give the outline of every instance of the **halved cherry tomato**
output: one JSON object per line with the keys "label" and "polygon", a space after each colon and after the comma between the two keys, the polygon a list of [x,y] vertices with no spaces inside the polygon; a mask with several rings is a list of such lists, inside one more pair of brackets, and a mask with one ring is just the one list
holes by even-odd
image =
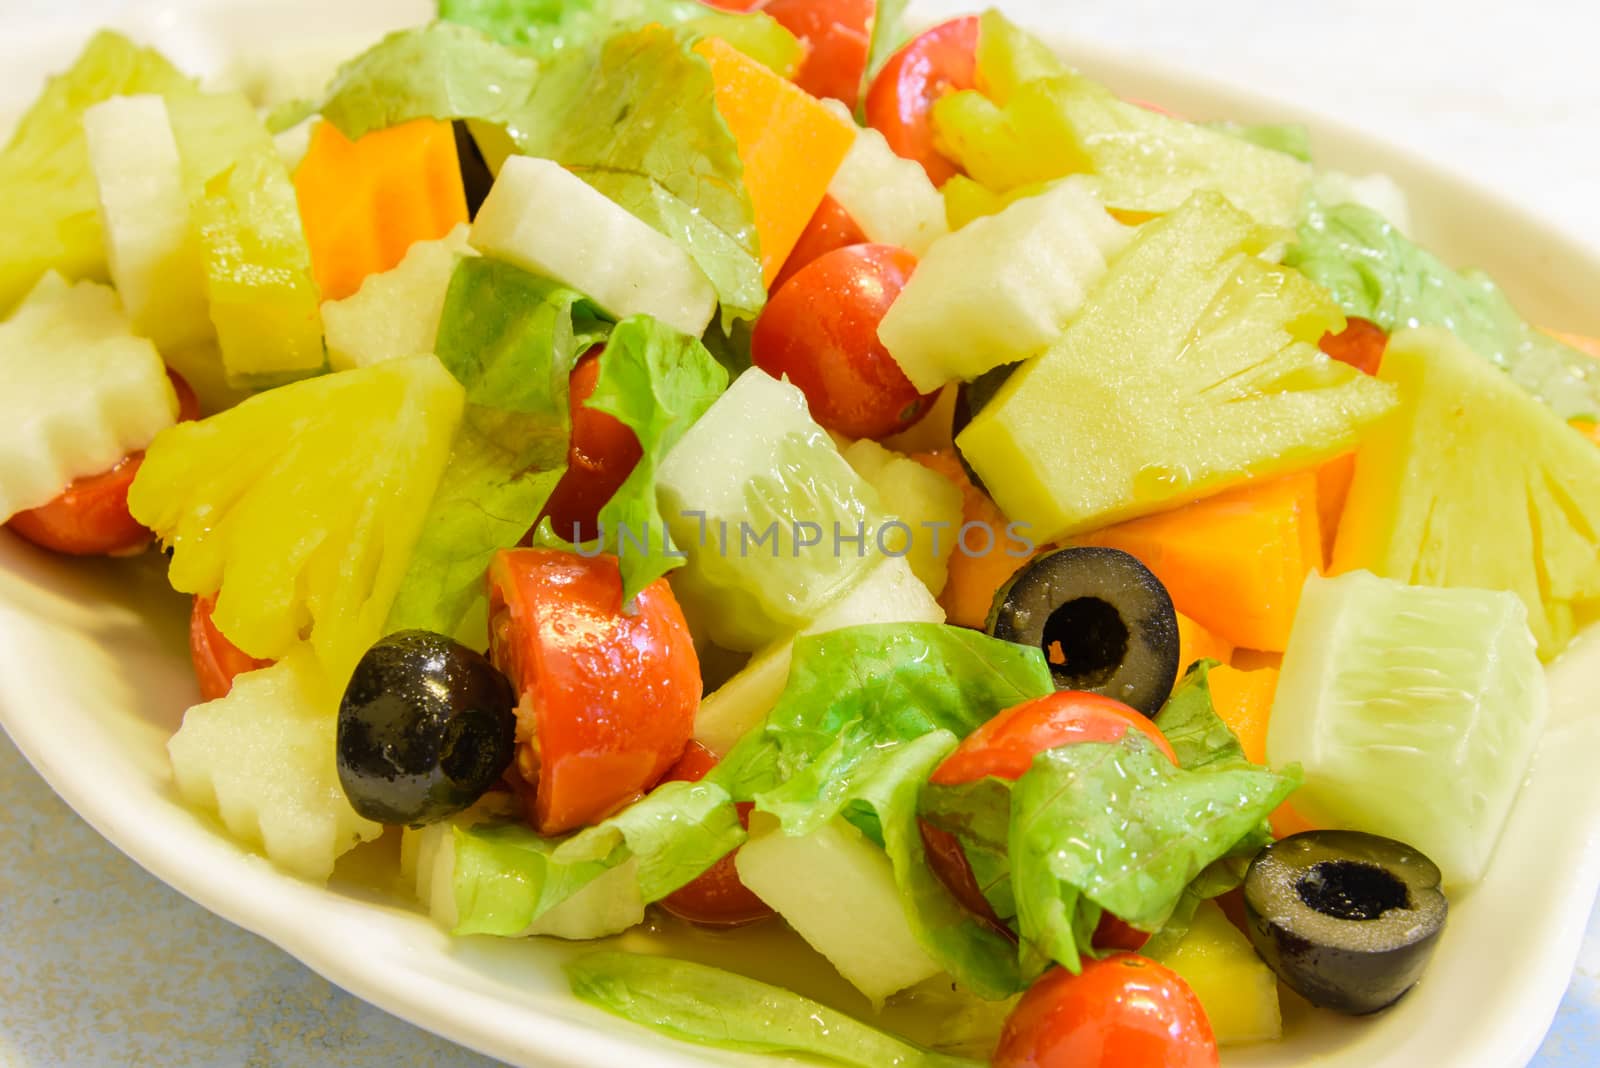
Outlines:
{"label": "halved cherry tomato", "polygon": [[[1079,742],[1118,742],[1132,726],[1142,732],[1176,765],[1176,757],[1170,745],[1150,720],[1130,707],[1108,697],[1087,692],[1061,691],[1020,704],[998,714],[969,735],[935,770],[928,781],[937,785],[959,785],[993,777],[1014,781],[1026,773],[1039,753]],[[1000,928],[1002,924],[981,892],[964,852],[954,835],[924,823],[921,830],[930,865],[963,906]],[[1104,915],[1093,939],[1102,948],[1139,949],[1150,936],[1108,913]]]}
{"label": "halved cherry tomato", "polygon": [[874,78],[867,95],[865,111],[868,124],[881,132],[894,152],[921,164],[934,184],[940,185],[959,172],[957,166],[936,150],[931,112],[934,103],[948,92],[975,88],[979,20],[975,17],[964,17],[940,24],[913,39],[893,55]]}
{"label": "halved cherry tomato", "polygon": [[[44,505],[14,515],[7,524],[18,535],[40,547],[68,555],[128,555],[142,550],[151,540],[153,534],[130,515],[127,502],[128,491],[141,464],[144,453],[135,452],[122,459],[108,471],[74,480],[61,494]],[[199,418],[198,400],[189,386],[175,371],[167,370],[177,396],[179,422]]]}
{"label": "halved cherry tomato", "polygon": [[807,46],[808,53],[793,77],[796,84],[816,97],[838,99],[853,111],[857,104],[870,50],[871,28],[877,0],[770,0],[761,10],[791,32]]}
{"label": "halved cherry tomato", "polygon": [[1318,344],[1324,353],[1369,375],[1377,376],[1389,337],[1380,327],[1366,319],[1352,317],[1347,320],[1347,327],[1339,333],[1326,333]]}
{"label": "halved cherry tomato", "polygon": [[220,699],[229,693],[236,676],[270,666],[274,661],[255,658],[239,649],[218,630],[212,618],[215,602],[215,595],[208,597],[197,596],[193,599],[189,637],[192,662],[203,700],[209,701]]}
{"label": "halved cherry tomato", "polygon": [[1078,976],[1056,967],[1035,982],[1008,1017],[991,1063],[994,1068],[1214,1068],[1220,1063],[1214,1033],[1198,997],[1179,975],[1157,962],[1132,954],[1116,954],[1099,961],[1087,961]]}
{"label": "halved cherry tomato", "polygon": [[523,782],[533,787],[530,817],[541,834],[557,834],[601,820],[645,793],[684,754],[702,691],[698,662],[687,624],[665,578],[652,582],[624,612],[620,569],[616,557],[527,548],[498,553],[489,569],[491,661],[508,675],[519,694],[516,768]]}
{"label": "halved cherry tomato", "polygon": [[854,438],[880,438],[905,430],[930,410],[936,394],[918,394],[876,335],[879,323],[915,269],[916,259],[903,249],[881,244],[865,244],[834,250],[801,269],[769,301],[757,321],[752,338],[752,362],[775,377],[786,376],[805,393],[812,416],[826,428]]}
{"label": "halved cherry tomato", "polygon": [[543,515],[550,518],[555,534],[570,541],[589,541],[598,535],[597,515],[631,473],[641,456],[641,447],[633,431],[613,416],[585,406],[597,386],[604,347],[594,347],[579,360],[569,378],[569,409],[572,427],[567,458],[568,468],[544,506]]}
{"label": "halved cherry tomato", "polygon": [[722,10],[741,13],[750,12],[760,9],[765,0],[700,0],[704,5]]}
{"label": "halved cherry tomato", "polygon": [[[734,850],[694,880],[661,900],[659,904],[669,912],[681,918],[703,926],[716,927],[742,926],[771,917],[774,911],[743,884],[737,873]],[[690,740],[682,758],[664,776],[663,781],[700,781],[718,762],[717,756],[698,742]],[[737,807],[741,823],[748,829],[749,815],[753,807],[752,803],[739,803]]]}
{"label": "halved cherry tomato", "polygon": [[825,196],[772,283],[771,291],[775,293],[798,271],[826,254],[840,248],[867,243],[867,237],[846,210],[832,196]]}

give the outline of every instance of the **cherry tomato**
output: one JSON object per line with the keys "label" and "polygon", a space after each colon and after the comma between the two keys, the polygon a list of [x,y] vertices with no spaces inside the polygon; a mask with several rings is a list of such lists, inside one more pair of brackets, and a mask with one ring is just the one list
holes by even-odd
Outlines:
{"label": "cherry tomato", "polygon": [[519,694],[516,770],[532,791],[530,819],[547,836],[596,822],[641,796],[681,757],[689,739],[703,686],[688,626],[665,578],[649,584],[624,612],[620,571],[616,557],[525,548],[499,552],[489,568],[491,661],[508,675]]}
{"label": "cherry tomato", "polygon": [[192,606],[189,637],[192,662],[203,700],[210,701],[222,698],[230,692],[234,678],[241,674],[270,666],[274,661],[255,658],[239,649],[218,630],[212,619],[215,603],[215,595],[208,597],[195,596]]}
{"label": "cherry tomato", "polygon": [[[734,850],[697,878],[660,901],[661,906],[678,917],[703,926],[718,927],[742,926],[771,917],[774,911],[743,884],[737,873]],[[665,775],[663,781],[700,781],[717,763],[719,758],[698,742],[690,741],[682,757]],[[752,803],[742,803],[737,806],[741,822],[747,829]]]}
{"label": "cherry tomato", "polygon": [[1008,1017],[991,1063],[994,1068],[1214,1068],[1220,1063],[1214,1033],[1198,998],[1181,977],[1163,965],[1135,954],[1116,954],[1102,960],[1086,962],[1079,976],[1055,967],[1034,983]]}
{"label": "cherry tomato", "polygon": [[1347,327],[1339,333],[1326,333],[1318,344],[1322,351],[1331,357],[1356,368],[1369,375],[1377,375],[1388,339],[1384,331],[1374,323],[1361,318],[1352,317],[1347,320]]}
{"label": "cherry tomato", "polygon": [[786,376],[805,393],[813,417],[824,427],[854,438],[881,438],[910,427],[931,409],[936,394],[918,394],[877,337],[878,325],[917,265],[910,253],[891,245],[865,244],[836,249],[802,268],[771,298],[756,323],[752,338],[752,362],[775,377]]}
{"label": "cherry tomato", "polygon": [[1140,99],[1129,98],[1127,102],[1138,106],[1148,111],[1181,121],[1187,121],[1176,112],[1162,105],[1153,102]]}
{"label": "cherry tomato", "polygon": [[870,50],[871,28],[877,0],[769,0],[762,10],[807,45],[808,53],[793,77],[796,84],[816,97],[838,99],[853,111],[857,104]]}
{"label": "cherry tomato", "polygon": [[[1037,753],[1079,742],[1114,742],[1120,740],[1131,726],[1140,730],[1176,765],[1176,758],[1169,744],[1150,720],[1126,705],[1102,695],[1071,691],[1061,691],[1006,709],[973,732],[935,770],[928,781],[940,785],[958,785],[995,777],[1015,782],[1030,768]],[[921,830],[930,865],[962,905],[998,927],[1002,924],[982,894],[960,844],[953,835],[924,823]],[[1105,913],[1093,939],[1101,948],[1140,949],[1149,935]]]}
{"label": "cherry tomato", "polygon": [[[152,538],[151,532],[132,517],[127,506],[128,491],[141,464],[144,453],[138,451],[122,459],[108,471],[74,480],[61,494],[44,505],[14,515],[7,525],[16,533],[39,547],[70,555],[127,555],[142,550]],[[168,374],[178,398],[178,421],[198,419],[200,407],[192,390],[179,375],[169,369]]]}
{"label": "cherry tomato", "polygon": [[567,470],[545,504],[543,515],[549,517],[556,534],[567,540],[589,541],[598,535],[597,515],[631,473],[642,453],[635,433],[612,415],[584,406],[598,384],[603,348],[597,346],[581,358],[569,378],[569,409],[572,427],[568,451]]}
{"label": "cherry tomato", "polygon": [[867,237],[846,210],[832,196],[825,196],[772,283],[771,291],[775,293],[794,274],[820,257],[839,248],[867,243]]}
{"label": "cherry tomato", "polygon": [[881,132],[895,153],[921,163],[934,185],[941,185],[959,171],[956,165],[936,151],[931,113],[932,105],[948,92],[975,88],[979,20],[975,17],[965,17],[940,24],[913,39],[891,57],[870,85],[864,110],[869,125]]}
{"label": "cherry tomato", "polygon": [[722,10],[740,13],[755,11],[760,9],[765,0],[699,0],[705,5]]}

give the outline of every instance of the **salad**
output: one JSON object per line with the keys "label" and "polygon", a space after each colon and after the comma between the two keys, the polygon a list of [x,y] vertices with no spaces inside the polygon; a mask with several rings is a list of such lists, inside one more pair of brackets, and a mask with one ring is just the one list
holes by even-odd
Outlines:
{"label": "salad", "polygon": [[[597,942],[567,967],[576,997],[685,1042],[880,1066],[1214,1066],[1221,1048],[1280,1038],[1284,990],[1327,1013],[1381,1013],[1426,976],[1450,903],[1485,874],[1548,715],[1544,669],[1600,611],[1600,343],[1526,322],[1489,277],[1449,267],[1409,238],[1405,195],[1387,179],[1319,168],[1303,129],[1186,118],[1182,101],[1123,100],[996,10],[911,32],[893,0],[440,0],[437,21],[385,37],[304,99],[202,86],[154,51],[104,31],[39,96],[0,155],[0,522],[43,552],[121,557],[159,550],[187,604],[198,698],[168,745],[176,791],[289,873],[325,882],[346,856],[398,838],[397,884],[450,933]],[[800,949],[861,995],[815,1001],[819,986],[774,964]]]}

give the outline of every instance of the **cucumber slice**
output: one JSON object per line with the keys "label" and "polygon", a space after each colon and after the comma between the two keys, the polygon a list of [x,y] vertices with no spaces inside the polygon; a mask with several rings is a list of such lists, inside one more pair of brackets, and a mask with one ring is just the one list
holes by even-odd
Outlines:
{"label": "cucumber slice", "polygon": [[389,271],[367,277],[354,295],[322,305],[330,365],[334,371],[366,366],[386,360],[434,352],[438,328],[451,278],[461,257],[478,255],[468,242],[469,229],[464,223],[441,239],[414,243],[400,263]]}
{"label": "cucumber slice", "polygon": [[112,98],[84,112],[83,126],[92,172],[95,178],[110,274],[135,330],[165,351],[202,344],[215,335],[208,314],[199,245],[190,226],[189,197],[178,147],[162,96],[150,94]]}
{"label": "cucumber slice", "polygon": [[1523,602],[1510,592],[1409,586],[1359,571],[1331,579],[1308,577],[1283,663],[1268,732],[1267,754],[1270,764],[1302,763],[1306,783],[1292,798],[1296,809],[1316,826],[1366,831],[1406,842],[1436,861],[1448,885],[1471,883],[1481,877],[1529,764],[1547,716],[1546,684]]}
{"label": "cucumber slice", "polygon": [[833,964],[840,974],[876,1003],[943,970],[922,948],[906,919],[887,854],[841,817],[808,836],[790,837],[777,830],[752,835],[734,857],[740,881],[787,921],[796,932]]}
{"label": "cucumber slice", "polygon": [[674,588],[691,616],[704,623],[712,640],[728,649],[752,651],[801,629],[873,565],[879,508],[877,495],[844,461],[830,437],[811,419],[801,390],[753,368],[741,375],[668,453],[658,471],[658,495],[665,522],[688,561],[673,577]]}
{"label": "cucumber slice", "polygon": [[1107,263],[1130,239],[1132,231],[1113,220],[1079,181],[1069,180],[1042,194],[1016,201],[997,214],[978,219],[934,243],[880,324],[878,336],[916,389],[927,393],[957,379],[972,379],[992,368],[1036,355],[1054,342],[1083,303],[1090,288],[1106,271]]}
{"label": "cucumber slice", "polygon": [[[792,658],[793,638],[783,639],[754,655],[744,667],[703,701],[695,718],[694,738],[719,757],[724,755],[747,733],[763,722],[785,687]],[[925,585],[917,578],[904,558],[888,558],[870,571],[861,581],[822,611],[802,633],[810,634],[874,623],[918,622],[943,623],[946,615]]]}
{"label": "cucumber slice", "polygon": [[18,512],[48,503],[75,479],[105,472],[131,452],[144,449],[160,431],[174,424],[177,401],[159,354],[149,340],[133,335],[112,288],[88,281],[69,286],[58,274],[46,273],[8,322],[0,323],[0,398],[8,431],[0,439],[0,523]]}
{"label": "cucumber slice", "polygon": [[[879,131],[867,126],[859,129],[852,147],[831,180],[827,192],[848,213],[871,242],[901,246],[920,258],[937,239],[948,233],[944,199],[920,165],[895,154]],[[847,121],[855,121],[840,101],[827,100],[824,104]]]}
{"label": "cucumber slice", "polygon": [[471,242],[479,251],[564,284],[584,294],[617,319],[646,313],[685,333],[699,337],[709,324],[717,304],[716,292],[702,271],[676,243],[664,236],[553,161],[515,155],[505,161],[472,227]]}

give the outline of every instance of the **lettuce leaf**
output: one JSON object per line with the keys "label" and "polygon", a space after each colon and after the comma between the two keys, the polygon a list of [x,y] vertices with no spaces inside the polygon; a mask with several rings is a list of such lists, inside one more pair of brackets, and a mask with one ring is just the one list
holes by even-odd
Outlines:
{"label": "lettuce leaf", "polygon": [[1247,124],[1226,120],[1216,120],[1204,124],[1210,128],[1256,145],[1286,154],[1305,163],[1312,162],[1310,134],[1305,126],[1295,123],[1267,124]]}
{"label": "lettuce leaf", "polygon": [[662,785],[641,800],[599,824],[563,838],[545,838],[523,823],[456,827],[452,883],[457,909],[456,934],[515,936],[603,874],[631,860],[636,861],[639,892],[644,903],[656,902],[694,879],[743,842],[746,836],[727,793],[717,785],[674,781]]}
{"label": "lettuce leaf", "polygon": [[713,80],[707,62],[687,48],[685,36],[658,25],[611,37],[598,52],[562,51],[544,67],[527,103],[506,122],[507,131],[521,152],[557,161],[619,205],[680,244],[712,282],[723,308],[723,322],[754,317],[766,300],[751,206],[735,141],[715,105]]}
{"label": "lettuce leaf", "polygon": [[904,15],[909,0],[875,0],[867,63],[864,69],[858,104],[858,118],[863,120],[866,95],[875,76],[907,37]]}
{"label": "lettuce leaf", "polygon": [[652,23],[676,26],[708,13],[707,7],[696,0],[439,0],[439,19],[472,27],[501,44],[517,47],[543,59],[563,50],[590,46],[618,31]]}
{"label": "lettuce leaf", "polygon": [[611,415],[635,432],[642,454],[631,474],[599,512],[599,523],[608,547],[618,555],[624,586],[624,603],[630,602],[640,590],[683,562],[658,507],[656,492],[656,471],[660,460],[729,385],[728,373],[697,339],[680,333],[647,316],[636,316],[619,323],[610,336],[595,388],[585,406]]}
{"label": "lettuce leaf", "polygon": [[976,1061],[930,1052],[792,992],[709,966],[676,959],[618,952],[599,952],[573,960],[565,969],[575,997],[631,1021],[680,1040],[743,1052],[808,1054],[859,1068],[982,1068]]}
{"label": "lettuce leaf", "polygon": [[460,261],[447,292],[436,345],[438,357],[466,389],[467,408],[420,538],[385,625],[388,631],[421,628],[454,635],[481,649],[488,637],[482,629],[485,574],[494,552],[515,545],[529,529],[564,471],[569,436],[568,377],[578,357],[590,346],[605,339],[610,328],[580,294],[496,260],[474,257]]}
{"label": "lettuce leaf", "polygon": [[197,86],[156,51],[141,47],[119,34],[101,30],[90,41],[67,72],[52,78],[19,122],[0,155],[0,231],[6,235],[0,251],[0,318],[50,269],[69,279],[107,279],[103,232],[97,205],[97,186],[91,171],[80,118],[89,107],[115,96],[148,93],[168,95],[194,92]]}
{"label": "lettuce leaf", "polygon": [[995,1000],[1022,989],[1013,943],[959,905],[928,865],[917,821],[918,798],[929,774],[966,734],[1001,710],[1054,689],[1041,651],[998,641],[976,632],[936,624],[895,624],[854,627],[796,639],[788,685],[763,726],[743,740],[711,775],[734,795],[777,817],[784,833],[805,836],[842,814],[886,849],[911,929],[928,953],[977,996]]}
{"label": "lettuce leaf", "polygon": [[1368,319],[1389,332],[1417,326],[1437,326],[1449,329],[1478,354],[1502,369],[1521,387],[1547,405],[1562,419],[1600,419],[1600,364],[1527,324],[1492,280],[1479,271],[1456,272],[1412,242],[1374,210],[1352,203],[1327,206],[1313,203],[1299,228],[1298,243],[1290,248],[1285,261],[1330,291],[1347,315]]}
{"label": "lettuce leaf", "polygon": [[471,27],[447,23],[439,23],[393,33],[339,69],[317,110],[352,140],[366,133],[420,118],[449,119],[477,119],[500,124],[526,103],[539,71],[534,59],[506,48]]}

